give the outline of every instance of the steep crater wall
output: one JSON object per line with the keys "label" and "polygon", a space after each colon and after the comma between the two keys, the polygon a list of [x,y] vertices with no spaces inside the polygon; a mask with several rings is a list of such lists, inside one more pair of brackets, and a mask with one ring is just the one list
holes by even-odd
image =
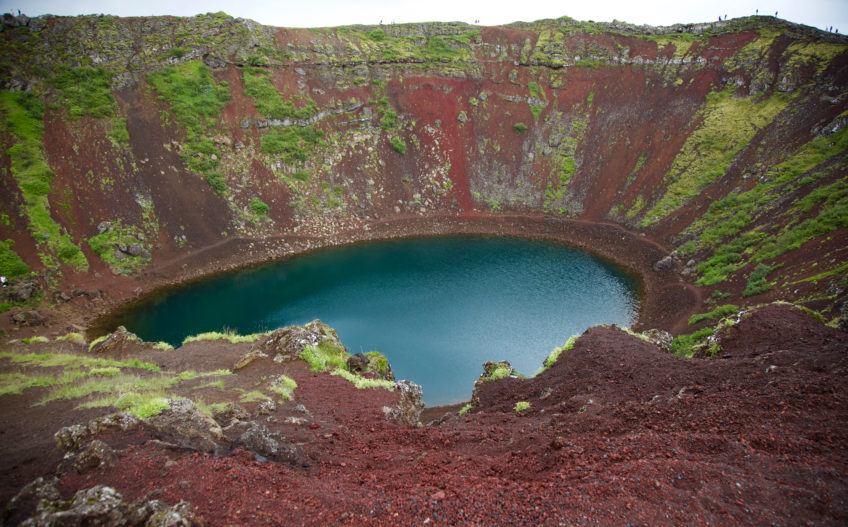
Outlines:
{"label": "steep crater wall", "polygon": [[[52,299],[99,287],[107,293],[96,311],[172,281],[326,245],[401,233],[463,232],[463,220],[494,224],[525,218],[524,233],[574,242],[628,264],[627,245],[595,245],[587,225],[618,225],[623,236],[635,236],[662,250],[636,266],[648,283],[656,272],[668,277],[646,286],[650,305],[670,304],[669,283],[687,299],[674,320],[643,313],[644,318],[680,333],[688,327],[680,321],[690,312],[785,298],[837,317],[846,290],[846,81],[848,58],[845,38],[767,17],[664,28],[584,23],[565,18],[502,27],[426,24],[298,30],[266,27],[219,13],[190,18],[4,18],[2,209],[3,254],[20,281],[31,269]],[[70,301],[81,312],[91,312],[90,295]],[[522,235],[515,225],[499,229]],[[436,226],[418,227],[429,218]]]}

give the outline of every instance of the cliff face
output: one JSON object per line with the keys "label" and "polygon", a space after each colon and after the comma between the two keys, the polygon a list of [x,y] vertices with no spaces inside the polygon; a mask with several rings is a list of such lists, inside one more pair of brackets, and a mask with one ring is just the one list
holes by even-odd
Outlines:
{"label": "cliff face", "polygon": [[843,301],[848,253],[848,131],[848,45],[843,37],[767,17],[663,28],[577,22],[566,18],[500,27],[477,27],[460,24],[421,24],[298,30],[266,27],[220,13],[188,18],[5,18],[2,33],[2,174],[0,198],[3,272],[12,276],[33,270],[58,289],[111,273],[133,276],[197,250],[213,248],[231,238],[304,237],[331,240],[345,232],[367,230],[373,222],[422,216],[523,214],[618,224],[678,251],[668,263],[716,302],[742,304],[777,298],[792,300],[835,315]]}

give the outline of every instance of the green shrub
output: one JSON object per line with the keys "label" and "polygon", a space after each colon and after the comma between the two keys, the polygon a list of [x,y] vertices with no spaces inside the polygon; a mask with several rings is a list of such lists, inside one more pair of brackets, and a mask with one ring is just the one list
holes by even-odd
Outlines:
{"label": "green shrub", "polygon": [[516,133],[520,133],[526,131],[528,127],[524,123],[520,122],[514,124],[513,128]]}
{"label": "green shrub", "polygon": [[225,195],[228,189],[225,178],[220,172],[213,172],[208,174],[204,177],[205,181],[209,184],[211,188],[221,195]]}
{"label": "green shrub", "polygon": [[515,404],[514,410],[517,412],[521,412],[527,410],[531,407],[531,403],[530,403],[526,401],[520,401]]}
{"label": "green shrub", "polygon": [[394,150],[401,154],[405,154],[407,146],[405,142],[399,136],[395,136],[390,139],[390,143]]}
{"label": "green shrub", "polygon": [[265,216],[270,211],[270,207],[268,205],[258,198],[254,197],[250,203],[250,207],[252,211],[256,214],[260,216]]}
{"label": "green shrub", "polygon": [[6,242],[0,241],[0,275],[10,278],[28,274],[30,272],[30,268],[11,247],[15,244],[13,240],[6,240]]}
{"label": "green shrub", "polygon": [[772,284],[766,280],[767,275],[776,268],[760,263],[756,267],[749,275],[743,294],[744,297],[752,296],[763,293],[771,289]]}
{"label": "green shrub", "polygon": [[727,304],[715,308],[710,312],[692,315],[688,321],[688,325],[693,325],[706,319],[717,318],[736,313],[740,309],[735,305],[731,304]]}
{"label": "green shrub", "polygon": [[302,127],[293,126],[280,129],[272,130],[261,138],[261,149],[265,154],[279,155],[285,163],[290,164],[301,163],[308,159],[323,136],[323,132],[314,129],[310,126]]}
{"label": "green shrub", "polygon": [[367,33],[367,37],[371,40],[375,42],[381,42],[386,39],[386,35],[382,29],[376,29]]}
{"label": "green shrub", "polygon": [[94,68],[86,66],[75,68],[64,68],[59,75],[54,78],[53,83],[60,93],[64,107],[72,119],[76,120],[86,115],[97,118],[108,117],[112,116],[116,113],[117,105],[111,91],[111,74],[103,68]]}

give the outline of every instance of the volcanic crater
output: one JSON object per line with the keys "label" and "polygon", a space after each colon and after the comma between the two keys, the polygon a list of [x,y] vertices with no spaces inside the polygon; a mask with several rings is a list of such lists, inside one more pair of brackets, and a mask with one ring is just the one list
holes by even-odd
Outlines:
{"label": "volcanic crater", "polygon": [[[0,363],[0,487],[6,524],[207,525],[448,524],[812,524],[839,525],[848,522],[847,481],[848,249],[848,48],[845,37],[766,16],[658,28],[560,19],[493,27],[448,23],[285,29],[211,13],[188,18],[42,17],[2,16],[0,270],[3,276]],[[333,329],[319,322],[246,337],[225,332],[196,336],[177,348],[144,342],[109,322],[116,309],[166,287],[324,247],[370,240],[451,234],[480,234],[552,240],[588,250],[637,272],[643,289],[638,321],[631,329],[600,325],[562,343],[532,379],[514,375],[508,364],[486,363],[468,405],[422,409],[416,385],[395,381],[381,356],[352,358]]]}

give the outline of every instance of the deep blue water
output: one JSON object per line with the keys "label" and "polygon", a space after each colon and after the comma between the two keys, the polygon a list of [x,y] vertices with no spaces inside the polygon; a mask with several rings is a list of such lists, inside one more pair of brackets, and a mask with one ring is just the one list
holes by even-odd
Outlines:
{"label": "deep blue water", "polygon": [[186,335],[227,328],[246,334],[320,319],[334,328],[351,353],[378,350],[387,356],[398,379],[408,379],[422,385],[427,405],[447,404],[467,400],[486,360],[508,360],[520,372],[532,376],[551,350],[592,325],[604,323],[628,326],[635,321],[638,305],[636,277],[583,251],[548,242],[484,237],[441,237],[378,242],[334,248],[297,256],[269,265],[220,276],[174,290],[141,305],[117,321],[147,341],[163,340],[178,346]]}

